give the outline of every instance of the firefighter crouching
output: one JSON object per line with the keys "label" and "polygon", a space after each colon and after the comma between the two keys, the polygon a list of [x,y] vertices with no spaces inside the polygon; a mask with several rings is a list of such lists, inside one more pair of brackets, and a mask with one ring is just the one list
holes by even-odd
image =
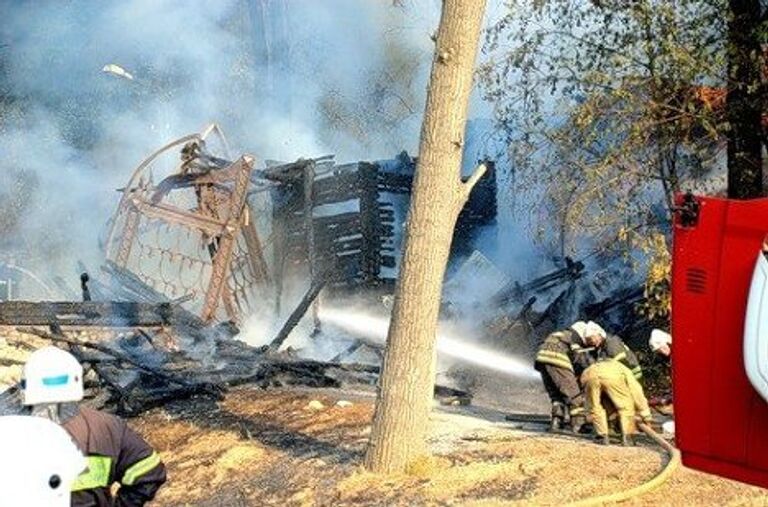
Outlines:
{"label": "firefighter crouching", "polygon": [[586,323],[579,320],[568,329],[555,332],[546,337],[539,349],[535,361],[535,369],[540,372],[546,390],[552,405],[550,430],[562,429],[567,410],[569,411],[572,431],[578,432],[586,422],[586,415],[584,405],[584,398],[578,378],[586,365],[584,361],[589,356],[584,351],[583,342]]}
{"label": "firefighter crouching", "polygon": [[[158,454],[119,417],[76,405],[83,397],[83,369],[74,356],[56,347],[44,347],[32,353],[24,367],[22,383],[24,405],[31,407],[32,415],[45,417],[63,426],[86,457],[88,468],[76,480],[72,488],[72,507],[141,507],[154,498],[156,493],[166,480],[166,470]],[[115,484],[120,485],[113,498],[111,490]]]}
{"label": "firefighter crouching", "polygon": [[590,410],[597,443],[608,445],[609,439],[608,414],[605,407],[603,395],[605,395],[618,413],[623,445],[634,445],[634,436],[637,431],[635,423],[635,416],[639,415],[645,422],[651,422],[651,412],[642,388],[630,369],[619,361],[608,359],[603,359],[586,368],[581,376]]}
{"label": "firefighter crouching", "polygon": [[608,359],[612,359],[620,362],[629,369],[638,381],[643,377],[642,369],[634,352],[617,336],[607,334],[605,330],[599,325],[592,321],[586,323],[585,332],[585,342],[588,347],[593,347],[595,357],[598,361]]}

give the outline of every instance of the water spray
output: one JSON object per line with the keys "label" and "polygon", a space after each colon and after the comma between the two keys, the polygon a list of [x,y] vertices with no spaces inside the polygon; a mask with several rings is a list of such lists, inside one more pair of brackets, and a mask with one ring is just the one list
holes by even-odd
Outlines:
{"label": "water spray", "polygon": [[[518,377],[535,379],[540,376],[529,363],[517,357],[507,355],[497,351],[469,343],[443,330],[438,330],[437,343],[438,354],[463,362],[471,363],[483,368],[501,372]],[[321,307],[319,311],[319,317],[321,321],[343,330],[356,338],[381,346],[385,346],[389,323],[389,318],[375,315],[359,310]]]}

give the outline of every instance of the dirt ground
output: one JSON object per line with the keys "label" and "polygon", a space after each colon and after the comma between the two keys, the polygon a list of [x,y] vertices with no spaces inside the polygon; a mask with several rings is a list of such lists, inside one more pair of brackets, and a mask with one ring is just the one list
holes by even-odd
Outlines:
{"label": "dirt ground", "polygon": [[[435,410],[430,441],[435,458],[415,466],[409,475],[380,477],[363,472],[360,464],[370,429],[373,398],[370,392],[300,389],[267,391],[245,387],[231,391],[225,400],[218,403],[203,399],[180,401],[130,421],[159,451],[168,467],[169,479],[153,506],[235,506],[270,505],[311,506],[380,505],[556,505],[641,484],[655,475],[667,458],[647,442],[635,448],[602,447],[585,440],[550,435],[531,429],[510,427],[497,412],[452,407]],[[661,488],[624,505],[768,505],[768,491],[681,468]]]}

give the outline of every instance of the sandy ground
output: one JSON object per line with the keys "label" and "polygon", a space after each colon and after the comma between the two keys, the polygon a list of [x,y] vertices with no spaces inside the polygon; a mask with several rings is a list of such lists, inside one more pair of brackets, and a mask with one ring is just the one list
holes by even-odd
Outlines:
{"label": "sandy ground", "polygon": [[[434,414],[430,442],[435,458],[416,465],[409,475],[378,477],[367,473],[359,466],[370,429],[373,399],[371,393],[328,390],[262,390],[246,387],[234,390],[220,404],[205,399],[183,400],[130,421],[160,452],[169,470],[169,479],[153,506],[235,506],[268,505],[315,506],[375,505],[555,505],[636,485],[650,479],[665,462],[665,456],[647,443],[636,448],[602,447],[585,440],[548,435],[539,431],[513,428],[502,422],[502,413],[486,410],[457,408],[439,409]],[[681,468],[667,484],[627,505],[768,505],[768,491]]]}

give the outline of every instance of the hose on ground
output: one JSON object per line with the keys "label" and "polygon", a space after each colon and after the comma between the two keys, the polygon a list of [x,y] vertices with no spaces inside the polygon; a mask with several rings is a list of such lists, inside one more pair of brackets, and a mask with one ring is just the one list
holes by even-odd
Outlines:
{"label": "hose on ground", "polygon": [[658,487],[667,480],[680,464],[681,458],[680,451],[673,446],[656,433],[652,428],[644,423],[638,423],[639,430],[641,430],[664,449],[669,454],[669,460],[665,466],[655,477],[643,484],[629,489],[605,495],[598,496],[582,500],[568,504],[568,507],[585,507],[620,502],[649,492]]}

